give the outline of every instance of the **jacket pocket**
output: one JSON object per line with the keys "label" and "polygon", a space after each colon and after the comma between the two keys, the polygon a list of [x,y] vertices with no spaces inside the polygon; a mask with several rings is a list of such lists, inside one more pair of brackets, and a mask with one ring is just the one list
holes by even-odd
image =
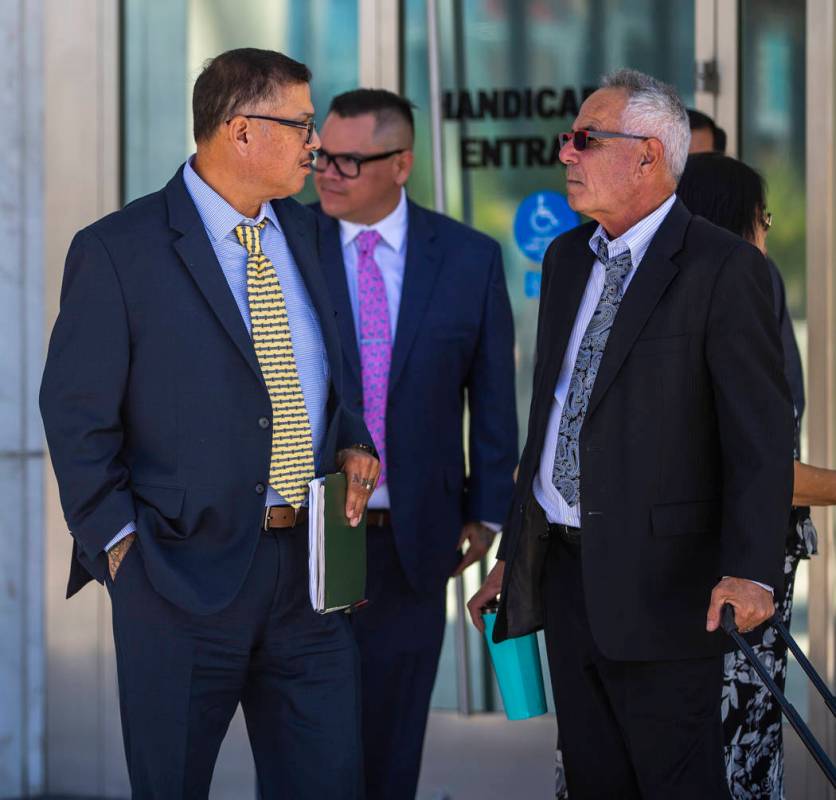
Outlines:
{"label": "jacket pocket", "polygon": [[185,492],[183,487],[166,486],[153,484],[136,483],[132,485],[133,494],[147,505],[155,509],[164,517],[170,519],[175,519],[179,517],[182,510]]}
{"label": "jacket pocket", "polygon": [[659,355],[680,352],[688,348],[689,337],[686,333],[679,335],[649,338],[640,338],[635,341],[630,352],[634,355]]}
{"label": "jacket pocket", "polygon": [[655,505],[651,509],[651,516],[653,535],[660,537],[679,536],[693,534],[709,533],[720,529],[720,503],[716,501],[701,501],[695,502]]}

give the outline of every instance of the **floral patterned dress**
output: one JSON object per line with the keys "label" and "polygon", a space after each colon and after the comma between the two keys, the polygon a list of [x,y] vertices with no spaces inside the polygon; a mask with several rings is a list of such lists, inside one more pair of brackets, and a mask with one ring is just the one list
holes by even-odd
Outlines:
{"label": "floral patterned dress", "polygon": [[[783,759],[782,714],[780,707],[763,684],[741,650],[726,654],[721,706],[725,737],[725,761],[730,791],[733,800],[783,800]],[[784,568],[784,597],[776,609],[786,626],[790,627],[796,570],[800,560],[808,558],[817,552],[817,534],[810,517],[809,507],[797,507],[792,510],[786,542]],[[771,676],[783,691],[785,685],[787,670],[787,646],[773,628],[766,628],[762,642],[753,648],[769,671]],[[798,458],[800,424],[796,418],[795,458]]]}

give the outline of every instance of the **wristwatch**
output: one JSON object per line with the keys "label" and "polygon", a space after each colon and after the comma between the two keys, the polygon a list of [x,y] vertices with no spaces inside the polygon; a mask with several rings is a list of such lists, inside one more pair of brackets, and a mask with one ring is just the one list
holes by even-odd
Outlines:
{"label": "wristwatch", "polygon": [[347,449],[356,449],[364,451],[370,454],[375,458],[379,460],[379,455],[377,451],[374,446],[363,443],[355,443],[350,445]]}

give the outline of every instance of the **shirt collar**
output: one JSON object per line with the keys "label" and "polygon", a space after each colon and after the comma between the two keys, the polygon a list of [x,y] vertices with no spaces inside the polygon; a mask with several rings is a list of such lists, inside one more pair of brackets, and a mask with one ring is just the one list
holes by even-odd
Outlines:
{"label": "shirt collar", "polygon": [[608,253],[611,258],[629,250],[631,255],[631,261],[634,269],[638,266],[646,253],[650,243],[676,200],[674,193],[656,209],[637,223],[616,239],[610,240],[600,223],[588,243],[597,256],[598,246],[598,240],[601,239],[608,244]]}
{"label": "shirt collar", "polygon": [[243,216],[201,178],[192,167],[193,155],[184,164],[183,176],[184,182],[208,233],[215,242],[219,242],[234,231],[239,224],[255,225],[265,218],[269,219],[277,229],[280,229],[277,217],[271,203],[267,202],[263,203],[256,219],[250,219]]}
{"label": "shirt collar", "polygon": [[381,238],[393,251],[400,253],[404,246],[406,238],[408,217],[408,209],[406,193],[402,187],[399,202],[395,209],[388,215],[379,221],[371,225],[364,225],[339,219],[341,244],[344,249],[363,231],[374,230],[380,234]]}

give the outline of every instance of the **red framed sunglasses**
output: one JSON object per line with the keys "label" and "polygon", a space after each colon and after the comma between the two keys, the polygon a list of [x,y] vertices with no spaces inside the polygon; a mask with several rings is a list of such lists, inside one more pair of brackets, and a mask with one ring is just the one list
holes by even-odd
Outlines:
{"label": "red framed sunglasses", "polygon": [[581,130],[559,133],[559,139],[562,148],[571,141],[574,148],[578,151],[582,151],[586,149],[587,145],[590,140],[608,139],[623,139],[646,140],[654,137],[615,132],[611,132],[592,130]]}

